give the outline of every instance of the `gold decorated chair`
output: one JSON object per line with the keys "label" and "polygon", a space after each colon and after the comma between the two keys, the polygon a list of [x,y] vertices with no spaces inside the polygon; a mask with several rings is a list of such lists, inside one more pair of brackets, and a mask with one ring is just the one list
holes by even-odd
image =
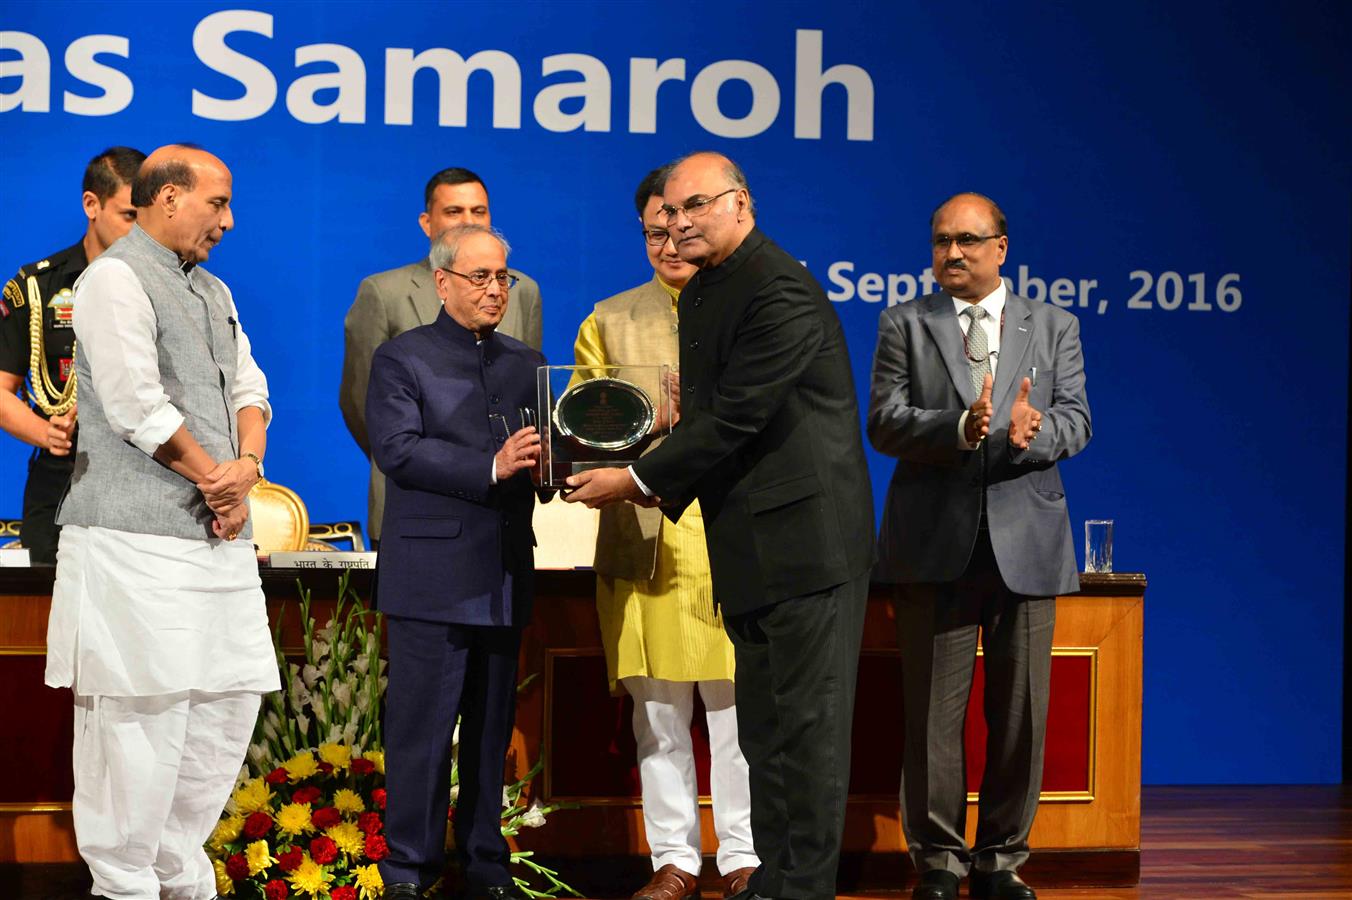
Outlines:
{"label": "gold decorated chair", "polygon": [[0,519],[0,549],[21,549],[20,539],[21,519]]}
{"label": "gold decorated chair", "polygon": [[262,479],[253,488],[250,493],[251,516],[253,528],[253,541],[261,555],[274,552],[299,551],[309,549],[309,522],[307,509],[297,494],[284,486]]}
{"label": "gold decorated chair", "polygon": [[307,549],[324,551],[341,550],[348,550],[365,553],[366,549],[361,523],[357,521],[345,521],[332,523],[311,523],[309,529]]}

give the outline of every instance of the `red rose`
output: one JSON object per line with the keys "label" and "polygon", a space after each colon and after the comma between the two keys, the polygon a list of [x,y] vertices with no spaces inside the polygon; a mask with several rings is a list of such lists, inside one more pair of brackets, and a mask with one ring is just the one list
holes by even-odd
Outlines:
{"label": "red rose", "polygon": [[278,867],[284,872],[290,873],[300,866],[303,861],[303,852],[301,848],[297,847],[293,847],[285,851],[277,854],[277,859]]}
{"label": "red rose", "polygon": [[310,854],[313,861],[321,865],[326,865],[335,861],[338,853],[335,842],[327,836],[320,836],[310,841]]}
{"label": "red rose", "polygon": [[365,850],[366,856],[372,860],[377,862],[385,858],[388,854],[388,848],[386,840],[383,836],[376,834],[371,834],[366,837],[365,844]]}
{"label": "red rose", "polygon": [[288,774],[284,768],[279,767],[268,773],[264,778],[265,782],[272,785],[282,785],[287,783],[289,779]]}
{"label": "red rose", "polygon": [[273,820],[268,813],[259,811],[251,814],[246,820],[243,827],[243,834],[251,840],[256,840],[267,834],[272,828]]}
{"label": "red rose", "polygon": [[338,824],[342,821],[342,815],[333,807],[323,807],[313,812],[311,818],[313,825],[319,830],[325,830]]}
{"label": "red rose", "polygon": [[330,893],[331,900],[357,900],[357,893],[355,888],[350,886],[339,886],[332,889]]}
{"label": "red rose", "polygon": [[288,893],[288,887],[284,881],[278,879],[274,879],[267,882],[264,886],[264,892],[266,900],[286,900]]}
{"label": "red rose", "polygon": [[364,758],[359,757],[351,760],[351,769],[354,774],[359,775],[365,775],[374,772],[375,766],[372,761]]}
{"label": "red rose", "polygon": [[312,786],[306,786],[296,790],[292,796],[292,802],[299,804],[312,804],[320,798],[322,794],[319,788]]}
{"label": "red rose", "polygon": [[369,835],[378,833],[383,829],[383,823],[380,814],[373,811],[369,811],[359,815],[357,823],[359,828],[364,834]]}
{"label": "red rose", "polygon": [[233,880],[238,881],[249,878],[249,869],[247,861],[244,855],[236,853],[227,859],[226,866],[227,875]]}
{"label": "red rose", "polygon": [[386,788],[377,788],[373,790],[371,795],[372,801],[377,808],[383,810],[386,806]]}
{"label": "red rose", "polygon": [[317,764],[319,769],[323,774],[327,775],[331,774],[333,770],[333,765],[327,762],[321,761]]}

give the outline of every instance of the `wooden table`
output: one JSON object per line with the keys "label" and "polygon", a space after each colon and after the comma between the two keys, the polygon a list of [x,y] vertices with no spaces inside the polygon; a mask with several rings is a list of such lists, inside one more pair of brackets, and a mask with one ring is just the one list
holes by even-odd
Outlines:
{"label": "wooden table", "polygon": [[[1029,870],[1055,882],[1110,885],[1134,884],[1139,876],[1143,600],[1147,581],[1140,574],[1082,575],[1082,590],[1058,600],[1044,793],[1031,840],[1034,851]],[[628,699],[609,697],[594,605],[594,578],[588,571],[540,571],[535,619],[523,639],[521,676],[539,675],[521,694],[508,771],[521,774],[542,755],[546,768],[531,788],[540,799],[579,802],[584,808],[555,813],[544,828],[523,833],[519,845],[578,870],[642,871],[647,865]],[[0,753],[0,863],[78,861],[69,814],[71,706],[69,694],[42,686],[45,638],[53,569],[0,569],[0,707],[6,714]],[[905,867],[897,798],[901,740],[900,667],[890,589],[875,586],[870,598],[861,657],[841,882],[846,887],[896,880]],[[337,572],[263,569],[263,584],[274,619],[285,602],[297,600],[297,580],[312,590],[322,611],[337,586]],[[979,662],[966,733],[969,787],[979,785],[985,725],[980,714],[981,671]],[[697,707],[694,725],[705,847],[716,846],[708,802],[707,734]],[[295,602],[290,602],[282,640],[288,651],[299,644]],[[369,596],[370,572],[354,571],[352,584],[362,597]],[[969,840],[975,827],[975,795],[971,795],[968,820]]]}

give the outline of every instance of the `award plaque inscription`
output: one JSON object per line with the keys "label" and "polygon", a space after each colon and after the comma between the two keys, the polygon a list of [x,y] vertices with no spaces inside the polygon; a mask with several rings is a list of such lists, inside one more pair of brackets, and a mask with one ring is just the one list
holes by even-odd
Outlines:
{"label": "award plaque inscription", "polygon": [[670,369],[666,366],[548,366],[538,369],[539,406],[538,419],[542,443],[541,484],[558,488],[569,475],[591,468],[628,465],[641,456],[657,439],[670,432],[672,402]]}

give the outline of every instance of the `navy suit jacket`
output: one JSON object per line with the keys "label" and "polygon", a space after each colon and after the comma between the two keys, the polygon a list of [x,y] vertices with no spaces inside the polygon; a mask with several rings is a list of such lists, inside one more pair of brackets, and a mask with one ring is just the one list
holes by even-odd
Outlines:
{"label": "navy suit jacket", "polygon": [[[1077,317],[1052,305],[1032,301],[1008,292],[992,397],[993,411],[989,436],[978,450],[958,449],[959,417],[976,399],[953,299],[940,291],[881,313],[867,424],[870,440],[877,451],[898,458],[883,513],[875,581],[896,583],[953,581],[965,571],[977,538],[984,486],[989,535],[1002,579],[1010,590],[1025,595],[1052,596],[1078,590],[1078,576],[1065,495],[1057,464],[1084,449],[1092,432]],[[1043,413],[1042,430],[1026,451],[1011,447],[1008,440],[1010,411],[1022,379],[1036,375],[1028,402]]]}
{"label": "navy suit jacket", "polygon": [[523,626],[529,620],[533,589],[533,487],[528,472],[520,472],[502,484],[491,484],[492,460],[506,434],[489,419],[500,414],[513,432],[522,426],[519,408],[536,406],[536,369],[546,363],[541,353],[506,335],[491,334],[481,342],[443,311],[432,324],[413,329],[380,345],[373,358],[366,404],[366,418],[373,460],[389,480],[377,569],[377,605],[384,613],[430,621],[470,625]]}

